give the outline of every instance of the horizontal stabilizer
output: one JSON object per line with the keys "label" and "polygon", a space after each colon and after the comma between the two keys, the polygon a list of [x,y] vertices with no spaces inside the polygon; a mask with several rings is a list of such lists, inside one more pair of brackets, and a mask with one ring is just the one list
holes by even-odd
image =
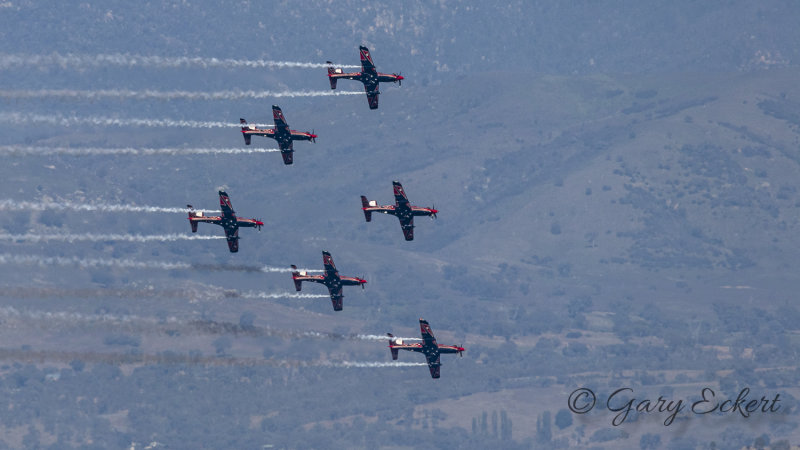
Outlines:
{"label": "horizontal stabilizer", "polygon": [[250,129],[249,127],[246,120],[244,118],[240,118],[241,129],[243,134],[244,140],[246,145],[250,145],[251,143],[251,135],[245,133]]}
{"label": "horizontal stabilizer", "polygon": [[298,277],[302,274],[297,270],[297,265],[290,265],[293,270],[292,275],[295,286],[297,291],[301,291],[302,285],[302,280],[299,280],[295,278]]}
{"label": "horizontal stabilizer", "polygon": [[361,196],[362,207],[366,221],[367,222],[371,222],[371,211],[366,210],[370,205],[370,203],[365,196]]}
{"label": "horizontal stabilizer", "polygon": [[338,71],[338,73],[342,73],[341,69],[337,69],[332,66],[328,66],[328,73],[331,89],[336,89],[338,79],[332,75],[336,74]]}

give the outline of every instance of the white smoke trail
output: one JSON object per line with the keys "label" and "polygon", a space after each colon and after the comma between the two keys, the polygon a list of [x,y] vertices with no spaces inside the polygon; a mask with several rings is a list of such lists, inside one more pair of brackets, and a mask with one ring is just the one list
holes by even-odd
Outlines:
{"label": "white smoke trail", "polygon": [[281,273],[288,272],[294,272],[296,271],[310,273],[321,273],[325,270],[317,269],[306,269],[302,268],[298,269],[277,267],[268,266],[264,266],[259,270],[266,273],[283,272]]}
{"label": "white smoke trail", "polygon": [[[193,263],[191,268],[200,270],[221,271],[261,272],[266,273],[286,273],[293,272],[296,270],[289,267],[252,265],[225,265],[198,263]],[[316,272],[323,272],[323,270],[296,269],[299,271]]]}
{"label": "white smoke trail", "polygon": [[385,335],[364,335],[360,334],[355,336],[357,338],[363,340],[373,340],[384,341],[394,339],[405,341],[421,341],[421,338],[410,338],[394,336],[396,337],[392,338]]}
{"label": "white smoke trail", "polygon": [[[112,66],[154,68],[186,68],[190,67],[213,68],[328,68],[329,64],[317,63],[267,60],[253,60],[205,57],[169,57],[136,55],[125,53],[90,55],[80,55],[52,53],[48,55],[0,55],[0,68],[5,69],[16,67],[31,66],[41,67],[47,65],[65,67],[95,67]],[[335,67],[348,68],[359,68],[359,65],[338,65]]]}
{"label": "white smoke trail", "polygon": [[88,259],[73,257],[48,257],[33,255],[24,255],[0,254],[0,264],[24,264],[44,266],[61,266],[87,268],[108,267],[114,267],[128,269],[148,269],[171,270],[181,270],[192,269],[193,265],[188,263],[174,262],[138,261],[126,259]]}
{"label": "white smoke trail", "polygon": [[[27,211],[60,210],[87,211],[116,212],[137,212],[160,213],[180,213],[185,214],[189,212],[189,208],[143,206],[116,204],[94,204],[63,202],[34,202],[6,199],[0,201],[0,211]],[[219,210],[195,210],[196,212],[211,213],[219,213]]]}
{"label": "white smoke trail", "polygon": [[427,366],[427,363],[401,362],[359,362],[344,361],[340,362],[333,362],[327,363],[323,362],[319,365],[325,366],[349,368],[379,368],[400,367],[404,367]]}
{"label": "white smoke trail", "polygon": [[[205,320],[185,320],[172,316],[157,318],[126,314],[120,315],[108,313],[98,314],[58,311],[46,311],[25,309],[21,310],[10,306],[0,307],[0,317],[7,319],[38,321],[44,321],[49,322],[45,326],[52,327],[54,322],[63,322],[67,325],[74,325],[82,327],[88,325],[126,325],[131,331],[135,328],[144,332],[163,332],[169,330],[180,329],[182,333],[198,333],[214,335],[225,334],[232,334],[257,337],[280,337],[286,339],[360,340],[363,335],[310,331],[303,332],[278,329],[272,327],[244,326],[236,323]],[[28,291],[29,294],[46,294],[58,296],[79,296],[89,292],[82,290],[75,291],[60,289],[12,288],[2,293],[12,296]]]}
{"label": "white smoke trail", "polygon": [[329,298],[329,295],[315,294],[303,294],[287,292],[280,293],[252,292],[245,292],[237,294],[237,296],[242,298],[251,299],[267,299],[290,298],[302,298],[306,299],[317,298]]}
{"label": "white smoke trail", "polygon": [[31,155],[66,155],[70,156],[123,155],[145,156],[158,155],[175,156],[186,155],[237,154],[250,154],[279,152],[279,149],[271,148],[150,148],[84,148],[16,146],[0,146],[0,155],[20,156]]}
{"label": "white smoke trail", "polygon": [[163,320],[132,315],[96,314],[87,314],[71,312],[55,311],[19,310],[13,307],[0,307],[0,316],[7,318],[28,319],[32,320],[53,321],[60,321],[72,323],[80,322],[84,323],[107,322],[118,324],[125,324],[140,323],[149,325],[166,324],[180,324],[180,322],[176,317],[171,316]]}
{"label": "white smoke trail", "polygon": [[11,241],[39,242],[46,241],[63,241],[71,243],[77,241],[90,241],[94,242],[113,241],[146,242],[161,241],[159,242],[186,240],[203,240],[226,239],[222,236],[189,235],[179,234],[149,235],[113,234],[37,234],[31,233],[14,235],[12,234],[0,233],[0,240]]}
{"label": "white smoke trail", "polygon": [[199,263],[142,261],[127,259],[90,258],[66,257],[50,257],[35,255],[6,254],[0,254],[0,264],[23,264],[45,266],[58,266],[87,268],[106,267],[113,267],[127,269],[133,269],[184,270],[242,271],[272,273],[281,272],[286,273],[294,271],[294,269],[281,267],[253,265],[212,265]]}
{"label": "white smoke trail", "polygon": [[364,95],[362,91],[309,91],[305,90],[297,91],[272,91],[234,90],[203,92],[177,90],[167,91],[115,89],[87,90],[53,89],[41,89],[39,90],[0,90],[0,98],[11,99],[32,99],[53,98],[94,100],[104,98],[144,100],[161,100],[165,101],[178,100],[195,100],[208,101],[254,99],[283,98],[343,96],[350,95]]}
{"label": "white smoke trail", "polygon": [[334,361],[307,361],[284,359],[271,359],[229,356],[211,356],[170,352],[153,353],[105,352],[66,350],[40,350],[12,348],[0,348],[0,360],[27,361],[37,363],[44,361],[58,361],[66,363],[76,360],[92,363],[127,365],[156,365],[171,364],[201,366],[244,367],[267,366],[282,368],[299,368],[316,367],[339,368],[385,368],[398,367],[425,366],[425,363],[402,363]]}
{"label": "white smoke trail", "polygon": [[64,350],[36,350],[30,349],[0,348],[0,360],[28,361],[34,363],[40,363],[44,361],[56,361],[67,363],[76,360],[91,363],[126,365],[160,365],[169,364],[201,366],[244,367],[267,366],[282,368],[299,368],[323,365],[318,362],[311,362],[283,359],[269,359],[228,356],[224,357],[164,352],[152,354],[140,353],[131,353]]}
{"label": "white smoke trail", "polygon": [[40,123],[63,126],[92,125],[96,126],[151,127],[176,127],[199,128],[229,128],[240,127],[240,123],[233,123],[214,121],[195,121],[164,119],[139,119],[135,118],[119,119],[104,117],[77,117],[73,116],[32,114],[10,113],[0,113],[0,122],[5,122],[13,124],[27,125],[35,123]]}

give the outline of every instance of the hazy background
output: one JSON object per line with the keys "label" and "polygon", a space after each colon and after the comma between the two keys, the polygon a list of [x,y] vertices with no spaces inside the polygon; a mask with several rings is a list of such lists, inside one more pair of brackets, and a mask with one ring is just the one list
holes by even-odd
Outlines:
{"label": "hazy background", "polygon": [[[796,306],[800,181],[799,5],[793,1],[661,2],[413,2],[382,4],[351,1],[249,2],[60,2],[0,1],[0,201],[0,261],[2,265],[0,372],[2,446],[14,448],[142,448],[151,445],[179,448],[700,448],[783,447],[800,439],[796,409],[800,309]],[[369,111],[365,95],[221,100],[103,98],[72,91],[330,91],[324,68],[167,67],[157,64],[53,63],[70,54],[85,62],[99,55],[182,57],[357,64],[361,44],[369,46],[379,72],[403,72],[404,85],[382,85],[379,110]],[[28,242],[9,240],[8,235],[86,234],[191,235],[184,213],[139,213],[13,208],[15,201],[216,208],[218,188],[227,188],[238,215],[264,219],[264,230],[241,229],[240,253],[230,255],[223,239],[137,243],[113,240]],[[284,166],[278,154],[33,156],[35,148],[246,148],[237,127],[100,126],[100,119],[132,119],[271,123],[271,104],[280,104],[291,128],[318,133],[318,143],[296,142],[294,166]],[[705,386],[732,400],[747,386],[753,398],[780,396],[782,409],[774,414],[679,415],[675,423],[664,427],[665,414],[634,415],[615,428],[604,398],[622,386],[633,388],[632,398],[696,401]],[[345,367],[345,363],[389,363],[387,341],[357,339],[353,334],[418,336],[417,318],[428,319],[440,343],[466,346],[463,359],[445,354],[439,381],[420,367]],[[321,250],[331,251],[341,274],[367,278],[367,289],[345,289],[344,311],[334,313],[327,298],[247,298],[294,292],[289,274],[245,270],[264,266],[321,268]],[[439,220],[418,219],[414,242],[404,242],[397,219],[378,215],[365,224],[358,195],[390,204],[392,180],[401,180],[413,205],[438,207]],[[578,387],[592,388],[599,396],[595,411],[579,417],[567,411],[567,396]],[[221,268],[163,270],[169,263],[201,263]],[[69,96],[29,97],[40,89],[70,90]],[[201,223],[198,235],[222,236],[222,228]],[[361,91],[360,83],[340,80],[338,91]],[[255,137],[251,147],[276,148],[274,141]],[[422,355],[403,353],[400,362],[423,362]],[[324,286],[308,285],[302,293],[325,294]]]}

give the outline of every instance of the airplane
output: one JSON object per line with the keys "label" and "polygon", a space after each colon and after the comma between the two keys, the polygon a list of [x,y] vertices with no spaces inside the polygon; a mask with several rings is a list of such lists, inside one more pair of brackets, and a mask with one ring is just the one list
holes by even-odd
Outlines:
{"label": "airplane", "polygon": [[356,80],[363,83],[370,109],[378,109],[379,83],[384,82],[396,82],[400,85],[402,85],[403,76],[399,74],[387,74],[377,72],[367,47],[359,46],[362,68],[362,72],[344,73],[341,68],[334,68],[332,61],[327,61],[328,66],[328,73],[331,89],[336,89],[338,79],[343,79]]}
{"label": "airplane", "polygon": [[204,216],[203,211],[194,211],[192,205],[186,205],[189,209],[189,219],[191,227],[193,233],[197,232],[198,223],[203,222],[216,224],[222,226],[224,229],[230,252],[234,253],[238,252],[238,229],[241,227],[256,227],[260,231],[261,227],[264,225],[262,221],[255,219],[249,219],[237,218],[231,204],[228,194],[224,191],[219,191],[220,205],[222,216]]}
{"label": "airplane", "polygon": [[393,360],[398,360],[398,350],[404,350],[423,353],[426,358],[432,378],[436,379],[440,377],[440,354],[444,354],[457,353],[463,357],[464,348],[460,346],[451,346],[438,344],[427,321],[421,318],[419,319],[422,338],[422,343],[406,344],[400,338],[396,338],[390,333],[386,333],[390,339],[389,346]]}
{"label": "airplane", "polygon": [[393,188],[396,201],[396,205],[380,206],[374,201],[369,201],[365,196],[361,195],[362,208],[367,222],[371,222],[371,214],[374,212],[393,215],[399,219],[406,241],[411,241],[414,237],[414,216],[429,216],[433,218],[437,218],[438,210],[433,207],[429,208],[418,207],[410,205],[405,192],[400,182],[393,181]]}
{"label": "airplane", "polygon": [[258,129],[254,126],[248,124],[244,118],[240,118],[241,129],[244,139],[246,145],[251,145],[251,136],[264,136],[275,139],[279,146],[283,160],[286,165],[291,165],[293,162],[293,141],[298,140],[309,140],[315,144],[317,135],[313,132],[303,132],[290,129],[279,106],[273,104],[272,108],[275,128],[263,129]]}
{"label": "airplane", "polygon": [[292,276],[297,292],[301,291],[301,286],[303,281],[315,282],[323,284],[328,288],[333,306],[334,311],[341,311],[343,308],[343,286],[361,285],[362,290],[367,281],[357,277],[350,277],[340,276],[334,264],[331,254],[326,251],[322,251],[323,261],[325,271],[324,275],[309,275],[304,271],[298,271],[295,265],[290,266],[294,269]]}

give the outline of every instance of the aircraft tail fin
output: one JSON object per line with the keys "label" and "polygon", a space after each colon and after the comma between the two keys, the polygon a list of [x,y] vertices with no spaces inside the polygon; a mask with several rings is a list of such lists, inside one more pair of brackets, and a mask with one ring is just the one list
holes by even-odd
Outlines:
{"label": "aircraft tail fin", "polygon": [[299,277],[301,275],[299,271],[297,270],[297,266],[295,265],[290,265],[293,270],[292,275],[295,286],[297,291],[301,291],[302,285],[302,280],[299,280],[295,277]]}
{"label": "aircraft tail fin", "polygon": [[366,221],[367,222],[371,222],[371,212],[366,209],[370,206],[369,202],[366,197],[362,195],[361,197],[362,207]]}
{"label": "aircraft tail fin", "polygon": [[198,228],[198,222],[191,220],[194,218],[198,217],[202,217],[203,213],[194,211],[192,205],[187,205],[187,208],[189,208],[189,212],[188,213],[191,229],[193,233],[196,233]]}
{"label": "aircraft tail fin", "polygon": [[241,129],[243,134],[244,140],[246,145],[250,145],[251,143],[251,137],[253,137],[245,132],[250,129],[249,127],[246,120],[244,118],[240,118]]}
{"label": "aircraft tail fin", "polygon": [[387,333],[387,335],[390,339],[390,345],[389,345],[392,357],[393,360],[397,360],[399,355],[398,356],[399,351],[398,349],[393,347],[393,345],[399,344],[399,340],[394,338],[394,337],[391,333]]}
{"label": "aircraft tail fin", "polygon": [[[337,78],[331,75],[337,74],[337,70],[333,65],[329,65],[328,70],[329,81],[330,83],[331,89],[336,89],[337,85]],[[333,64],[330,61],[328,63]]]}

